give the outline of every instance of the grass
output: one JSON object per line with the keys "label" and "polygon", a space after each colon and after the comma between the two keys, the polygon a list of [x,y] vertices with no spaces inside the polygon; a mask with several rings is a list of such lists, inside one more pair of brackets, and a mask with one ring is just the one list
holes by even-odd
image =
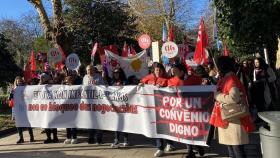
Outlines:
{"label": "grass", "polygon": [[0,109],[0,131],[3,130],[15,127],[15,120],[12,120],[11,117],[12,113],[11,115],[11,109]]}

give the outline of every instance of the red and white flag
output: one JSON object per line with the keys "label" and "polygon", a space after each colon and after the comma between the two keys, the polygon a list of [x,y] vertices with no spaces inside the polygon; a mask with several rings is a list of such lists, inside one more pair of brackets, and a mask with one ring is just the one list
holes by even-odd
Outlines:
{"label": "red and white flag", "polygon": [[208,36],[207,36],[205,27],[203,18],[201,18],[200,23],[198,34],[197,42],[195,51],[194,56],[194,61],[199,65],[206,64],[208,63],[208,59],[209,55],[207,50],[206,48],[208,44]]}

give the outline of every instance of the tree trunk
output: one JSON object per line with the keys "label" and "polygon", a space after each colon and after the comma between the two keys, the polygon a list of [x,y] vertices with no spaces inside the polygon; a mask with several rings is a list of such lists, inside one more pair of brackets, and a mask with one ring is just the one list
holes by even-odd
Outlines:
{"label": "tree trunk", "polygon": [[44,29],[45,36],[47,40],[51,41],[57,49],[59,45],[66,55],[67,54],[71,52],[71,37],[67,32],[67,28],[65,27],[64,20],[62,14],[62,5],[61,0],[52,0],[53,18],[53,22],[51,26],[51,24],[41,0],[27,0],[32,4],[33,4],[37,11],[40,17],[40,21]]}
{"label": "tree trunk", "polygon": [[52,27],[49,20],[46,12],[44,8],[41,0],[29,0],[30,3],[33,4],[37,11],[39,15],[41,24],[44,30],[45,38],[50,41],[52,42],[53,39],[52,34]]}
{"label": "tree trunk", "polygon": [[62,5],[61,0],[52,0],[53,12],[54,17],[53,26],[54,42],[57,46],[61,46],[64,52],[70,53],[71,51],[71,37],[68,33],[67,35],[67,29],[65,26],[64,20],[62,16]]}

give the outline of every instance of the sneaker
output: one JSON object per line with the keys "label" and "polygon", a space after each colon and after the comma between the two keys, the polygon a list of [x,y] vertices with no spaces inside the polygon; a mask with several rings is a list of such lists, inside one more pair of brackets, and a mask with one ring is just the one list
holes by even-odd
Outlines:
{"label": "sneaker", "polygon": [[24,140],[23,139],[20,139],[15,143],[18,144],[24,143]]}
{"label": "sneaker", "polygon": [[111,145],[112,148],[118,148],[120,144],[117,142],[113,143]]}
{"label": "sneaker", "polygon": [[72,139],[71,142],[71,144],[77,144],[78,143],[77,139]]}
{"label": "sneaker", "polygon": [[169,144],[167,144],[165,150],[166,152],[170,152],[175,150],[175,147],[173,145]]}
{"label": "sneaker", "polygon": [[64,144],[70,144],[71,143],[71,139],[66,139],[64,142]]}
{"label": "sneaker", "polygon": [[125,147],[127,147],[131,145],[127,142],[124,142],[123,145]]}
{"label": "sneaker", "polygon": [[47,144],[52,143],[52,140],[50,139],[48,139],[44,141],[44,144]]}
{"label": "sneaker", "polygon": [[163,150],[158,150],[154,153],[154,157],[160,157],[164,155],[164,154]]}

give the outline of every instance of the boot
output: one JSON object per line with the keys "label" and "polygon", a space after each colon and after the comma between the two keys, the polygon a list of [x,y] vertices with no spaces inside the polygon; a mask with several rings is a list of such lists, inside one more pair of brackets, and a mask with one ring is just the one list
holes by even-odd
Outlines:
{"label": "boot", "polygon": [[22,138],[21,138],[15,143],[19,144],[24,143],[24,139]]}
{"label": "boot", "polygon": [[28,128],[30,137],[30,142],[35,142],[32,128]]}

